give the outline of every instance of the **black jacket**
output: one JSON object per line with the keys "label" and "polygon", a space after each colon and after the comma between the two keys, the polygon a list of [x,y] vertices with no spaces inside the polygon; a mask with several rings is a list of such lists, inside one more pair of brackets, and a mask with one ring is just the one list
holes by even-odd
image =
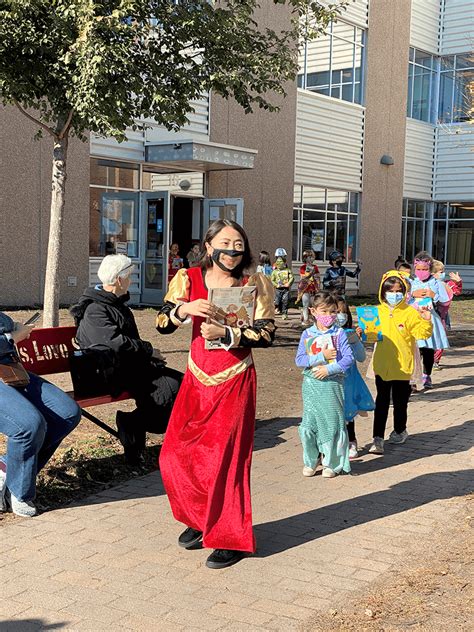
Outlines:
{"label": "black jacket", "polygon": [[81,348],[88,348],[94,345],[102,345],[115,351],[130,367],[139,366],[152,357],[153,347],[151,343],[140,339],[138,329],[132,312],[126,303],[129,299],[129,294],[118,297],[112,293],[103,290],[99,287],[89,288],[85,290],[78,304],[72,307],[70,311],[74,318],[78,330],[76,338]]}

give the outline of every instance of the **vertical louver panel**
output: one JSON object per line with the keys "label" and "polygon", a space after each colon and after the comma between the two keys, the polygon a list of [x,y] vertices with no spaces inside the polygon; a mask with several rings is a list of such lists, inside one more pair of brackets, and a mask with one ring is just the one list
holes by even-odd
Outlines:
{"label": "vertical louver panel", "polygon": [[410,44],[414,47],[437,55],[439,51],[440,16],[441,12],[441,0],[412,0],[411,11],[411,21]]}
{"label": "vertical louver panel", "polygon": [[474,201],[474,139],[473,126],[468,123],[438,127],[436,134],[435,163],[434,174],[434,199],[442,201]]}
{"label": "vertical louver panel", "polygon": [[441,41],[441,55],[448,55],[460,52],[467,52],[474,49],[474,3],[470,0],[445,0],[442,22]]}
{"label": "vertical louver panel", "polygon": [[431,200],[432,196],[433,178],[433,170],[435,130],[432,125],[412,119],[407,119],[405,153],[404,192],[404,197],[425,200]]}

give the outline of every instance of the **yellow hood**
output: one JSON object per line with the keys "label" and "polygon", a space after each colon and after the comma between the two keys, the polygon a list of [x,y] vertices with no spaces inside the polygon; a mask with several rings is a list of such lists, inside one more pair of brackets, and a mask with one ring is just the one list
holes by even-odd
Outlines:
{"label": "yellow hood", "polygon": [[378,296],[380,303],[384,303],[382,296],[382,288],[383,284],[388,278],[392,277],[396,277],[400,281],[402,285],[405,289],[405,299],[410,290],[410,287],[407,279],[405,275],[396,270],[392,269],[383,274],[380,284],[379,289]]}

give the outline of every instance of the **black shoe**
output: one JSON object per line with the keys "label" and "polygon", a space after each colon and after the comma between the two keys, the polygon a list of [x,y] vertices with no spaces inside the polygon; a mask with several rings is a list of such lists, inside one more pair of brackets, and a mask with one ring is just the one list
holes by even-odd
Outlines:
{"label": "black shoe", "polygon": [[191,549],[195,547],[202,540],[203,533],[190,527],[189,527],[182,532],[178,539],[178,545],[186,549]]}
{"label": "black shoe", "polygon": [[213,569],[220,569],[228,567],[234,565],[246,556],[245,552],[234,550],[221,549],[217,549],[207,558],[206,565],[207,567]]}
{"label": "black shoe", "polygon": [[136,420],[133,413],[128,413],[124,411],[117,411],[116,416],[116,422],[119,439],[124,449],[124,453],[125,459],[130,466],[139,466],[145,463],[143,453],[145,448],[143,436],[147,435],[141,430],[136,428]]}

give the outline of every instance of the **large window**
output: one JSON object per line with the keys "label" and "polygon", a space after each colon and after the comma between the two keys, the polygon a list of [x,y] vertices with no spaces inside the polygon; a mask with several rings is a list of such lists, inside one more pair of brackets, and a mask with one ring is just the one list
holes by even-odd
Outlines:
{"label": "large window", "polygon": [[441,58],[441,65],[439,99],[439,107],[438,120],[442,123],[458,123],[472,120],[474,112],[474,53],[469,54],[455,55]]}
{"label": "large window", "polygon": [[434,203],[411,200],[404,200],[403,213],[402,251],[407,260],[412,261],[417,252],[423,249],[428,250],[434,257],[448,265],[474,265],[474,203]]}
{"label": "large window", "polygon": [[407,116],[419,120],[434,123],[458,123],[472,120],[474,111],[474,53],[438,57],[410,47],[408,78]]}
{"label": "large window", "polygon": [[301,261],[304,250],[311,249],[315,251],[317,260],[327,260],[329,253],[336,248],[343,252],[348,262],[356,261],[357,233],[357,225],[359,205],[359,194],[339,191],[335,191],[306,186],[295,185],[295,191],[293,217],[293,260]]}
{"label": "large window", "polygon": [[325,34],[314,41],[305,42],[300,50],[299,60],[300,70],[298,77],[298,87],[306,89],[328,96],[350,102],[361,104],[363,100],[363,89],[365,34],[364,30],[346,23],[338,21],[330,24]]}

